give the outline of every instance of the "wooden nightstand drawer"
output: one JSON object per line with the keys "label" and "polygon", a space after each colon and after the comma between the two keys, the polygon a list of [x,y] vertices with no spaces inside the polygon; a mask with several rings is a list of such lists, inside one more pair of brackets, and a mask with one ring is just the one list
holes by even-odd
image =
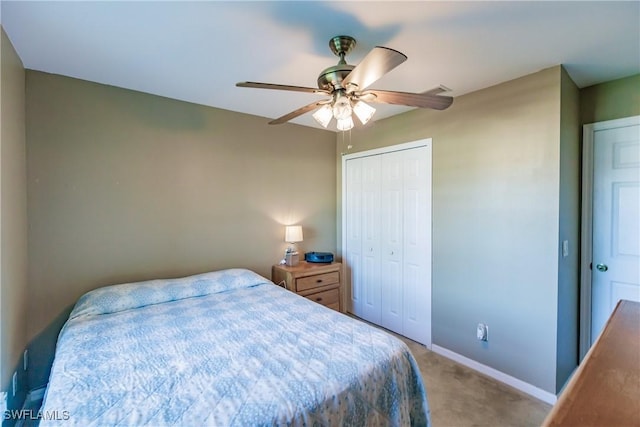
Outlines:
{"label": "wooden nightstand drawer", "polygon": [[341,275],[342,263],[309,263],[305,261],[301,261],[297,266],[275,265],[272,268],[272,281],[277,284],[284,286],[287,290],[294,292],[310,300],[326,306],[337,311],[344,311],[345,305],[342,301],[343,295],[341,283]]}
{"label": "wooden nightstand drawer", "polygon": [[327,306],[336,310],[339,310],[339,303],[340,293],[338,288],[336,288],[321,292],[320,292],[305,296],[307,298],[317,303]]}
{"label": "wooden nightstand drawer", "polygon": [[299,292],[315,288],[329,285],[339,283],[340,279],[338,271],[333,272],[300,278],[296,279],[296,291]]}

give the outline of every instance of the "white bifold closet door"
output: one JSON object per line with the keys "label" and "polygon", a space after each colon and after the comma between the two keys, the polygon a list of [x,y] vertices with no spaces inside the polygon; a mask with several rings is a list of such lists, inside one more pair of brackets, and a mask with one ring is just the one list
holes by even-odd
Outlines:
{"label": "white bifold closet door", "polygon": [[349,156],[344,162],[344,250],[351,287],[350,311],[357,316],[429,346],[431,342],[431,149],[430,140],[394,147],[384,152],[363,153]]}

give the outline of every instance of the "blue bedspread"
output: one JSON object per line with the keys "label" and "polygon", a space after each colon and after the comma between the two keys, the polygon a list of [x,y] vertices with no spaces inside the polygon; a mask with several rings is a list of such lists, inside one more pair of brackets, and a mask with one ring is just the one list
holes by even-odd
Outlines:
{"label": "blue bedspread", "polygon": [[367,425],[429,425],[429,412],[425,391],[417,365],[407,346],[391,335],[287,291],[249,270],[234,269],[171,280],[161,280],[106,287],[88,293],[79,300],[61,332],[42,411],[43,416],[58,414],[58,420],[42,420],[41,425],[124,426],[136,425],[229,426],[306,425],[310,426]]}

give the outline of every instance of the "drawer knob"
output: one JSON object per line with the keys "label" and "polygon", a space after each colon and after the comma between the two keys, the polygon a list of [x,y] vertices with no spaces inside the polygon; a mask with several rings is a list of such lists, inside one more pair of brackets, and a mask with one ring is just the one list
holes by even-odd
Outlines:
{"label": "drawer knob", "polygon": [[322,297],[319,297],[314,300],[317,302],[318,302],[322,301]]}
{"label": "drawer knob", "polygon": [[322,283],[323,280],[322,279],[318,279],[317,278],[316,283]]}

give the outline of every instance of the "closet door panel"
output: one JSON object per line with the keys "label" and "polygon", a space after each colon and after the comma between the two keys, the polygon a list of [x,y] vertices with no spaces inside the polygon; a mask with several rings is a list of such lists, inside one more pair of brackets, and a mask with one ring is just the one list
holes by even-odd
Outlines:
{"label": "closet door panel", "polygon": [[363,157],[362,172],[362,278],[362,314],[364,319],[377,324],[381,323],[381,291],[380,286],[381,282],[380,271],[380,156]]}
{"label": "closet door panel", "polygon": [[363,292],[362,263],[362,169],[363,160],[358,158],[350,160],[345,163],[345,191],[346,195],[345,210],[345,228],[344,232],[346,237],[345,242],[345,255],[346,261],[345,272],[347,279],[347,284],[349,291],[349,297],[350,311],[357,316],[362,316],[362,296]]}
{"label": "closet door panel", "polygon": [[382,299],[381,303],[382,319],[381,326],[401,334],[403,321],[403,291],[402,268],[403,230],[403,152],[393,152],[381,155],[381,227],[382,232],[381,239],[381,281]]}
{"label": "closet door panel", "polygon": [[422,147],[405,153],[404,162],[404,198],[403,213],[404,217],[403,250],[403,335],[422,343],[431,343],[431,255],[430,251],[431,239],[431,166],[428,149]]}
{"label": "closet door panel", "polygon": [[421,270],[420,266],[414,265],[406,265],[403,276],[403,280],[405,299],[403,306],[403,312],[405,321],[410,324],[412,322],[414,323],[419,321],[420,315],[420,301],[421,291],[420,293],[421,281],[420,276]]}

